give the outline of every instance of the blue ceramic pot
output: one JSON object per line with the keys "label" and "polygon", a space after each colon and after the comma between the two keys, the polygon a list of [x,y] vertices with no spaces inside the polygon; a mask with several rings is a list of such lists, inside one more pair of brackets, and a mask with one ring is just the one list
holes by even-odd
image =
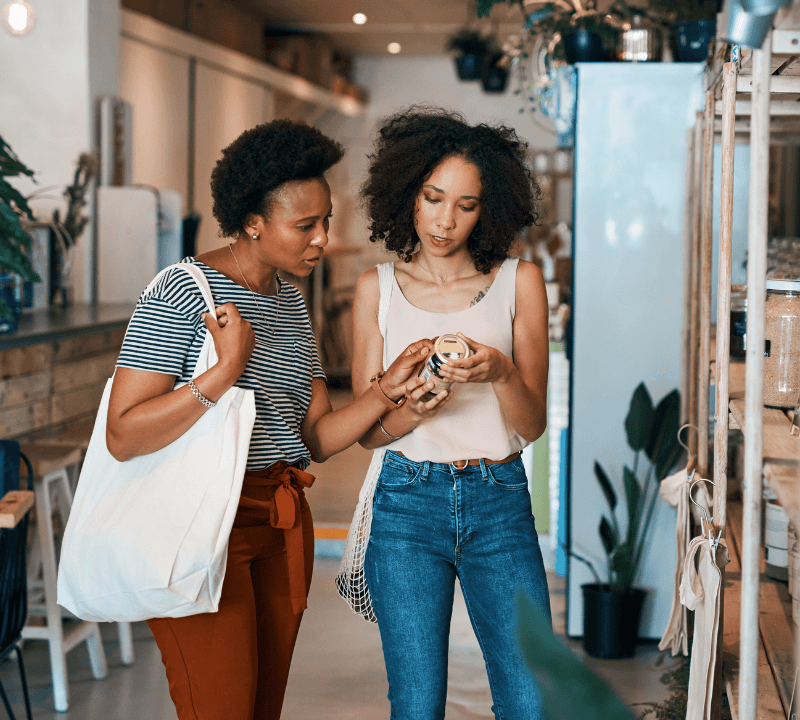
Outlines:
{"label": "blue ceramic pot", "polygon": [[601,36],[584,28],[577,28],[576,30],[566,35],[562,38],[566,60],[569,65],[579,62],[601,62],[607,60],[608,56]]}
{"label": "blue ceramic pot", "polygon": [[677,35],[677,46],[676,61],[681,62],[704,62],[708,55],[709,45],[715,37],[716,29],[716,18],[686,21],[676,25]]}
{"label": "blue ceramic pot", "polygon": [[5,301],[10,308],[12,317],[9,318],[0,316],[0,334],[4,334],[16,332],[18,328],[18,316],[21,310],[21,284],[15,276],[8,273],[0,273],[0,298]]}
{"label": "blue ceramic pot", "polygon": [[481,79],[484,55],[465,54],[456,57],[455,61],[458,78],[462,81],[472,81]]}
{"label": "blue ceramic pot", "polygon": [[484,59],[481,78],[482,88],[486,93],[503,93],[506,87],[508,76],[508,69],[495,65],[502,55],[487,54]]}

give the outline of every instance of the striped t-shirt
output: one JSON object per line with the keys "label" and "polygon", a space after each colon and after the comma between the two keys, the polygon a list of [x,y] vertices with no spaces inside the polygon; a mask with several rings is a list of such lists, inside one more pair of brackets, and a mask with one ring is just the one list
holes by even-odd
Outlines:
{"label": "striped t-shirt", "polygon": [[[194,258],[186,258],[181,262],[192,262],[206,274],[216,306],[231,302],[235,304],[241,316],[253,325],[256,338],[255,348],[242,375],[235,383],[236,387],[255,390],[256,417],[249,450],[247,470],[258,470],[282,460],[306,467],[310,461],[310,453],[301,440],[300,426],[310,403],[312,378],[325,378],[303,298],[296,287],[278,278],[278,293],[274,296],[256,295],[260,312],[250,291]],[[175,269],[166,273],[148,294],[140,296],[124,338],[116,366],[176,375],[179,382],[189,382],[207,331],[200,315],[207,307],[195,282],[188,273]]]}

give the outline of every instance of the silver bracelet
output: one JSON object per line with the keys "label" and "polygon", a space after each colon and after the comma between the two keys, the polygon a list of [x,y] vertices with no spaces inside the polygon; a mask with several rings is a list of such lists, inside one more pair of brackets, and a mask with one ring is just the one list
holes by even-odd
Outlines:
{"label": "silver bracelet", "polygon": [[207,408],[212,408],[216,405],[216,401],[212,401],[205,397],[199,390],[192,379],[188,384],[194,396]]}
{"label": "silver bracelet", "polygon": [[379,427],[381,431],[385,436],[391,440],[395,441],[400,439],[404,436],[394,436],[387,432],[384,428],[382,424],[382,418],[379,417],[378,420]]}

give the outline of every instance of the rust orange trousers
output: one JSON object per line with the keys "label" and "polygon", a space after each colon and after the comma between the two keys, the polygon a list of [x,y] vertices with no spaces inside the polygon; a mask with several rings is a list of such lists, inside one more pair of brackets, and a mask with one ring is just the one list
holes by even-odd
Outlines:
{"label": "rust orange trousers", "polygon": [[311,582],[314,556],[313,522],[303,490],[313,482],[314,476],[280,462],[262,471],[246,474],[234,526],[230,536],[226,571],[218,611],[181,618],[149,619],[148,624],[160,649],[169,684],[169,689],[179,720],[279,720],[294,647]]}

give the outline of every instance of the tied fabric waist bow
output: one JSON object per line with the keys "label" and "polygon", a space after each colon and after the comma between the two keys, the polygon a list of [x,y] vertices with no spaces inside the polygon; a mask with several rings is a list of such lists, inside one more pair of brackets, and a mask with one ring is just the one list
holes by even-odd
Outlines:
{"label": "tied fabric waist bow", "polygon": [[[304,532],[300,495],[304,488],[310,488],[315,480],[315,476],[281,461],[263,470],[246,473],[239,505],[239,511],[242,516],[253,518],[263,518],[265,510],[269,510],[270,523],[272,527],[284,530],[287,560],[290,596],[294,613],[299,614],[307,608],[307,599],[305,575]],[[259,499],[247,496],[247,489],[252,487],[275,488],[273,494],[267,493],[266,499]]]}

